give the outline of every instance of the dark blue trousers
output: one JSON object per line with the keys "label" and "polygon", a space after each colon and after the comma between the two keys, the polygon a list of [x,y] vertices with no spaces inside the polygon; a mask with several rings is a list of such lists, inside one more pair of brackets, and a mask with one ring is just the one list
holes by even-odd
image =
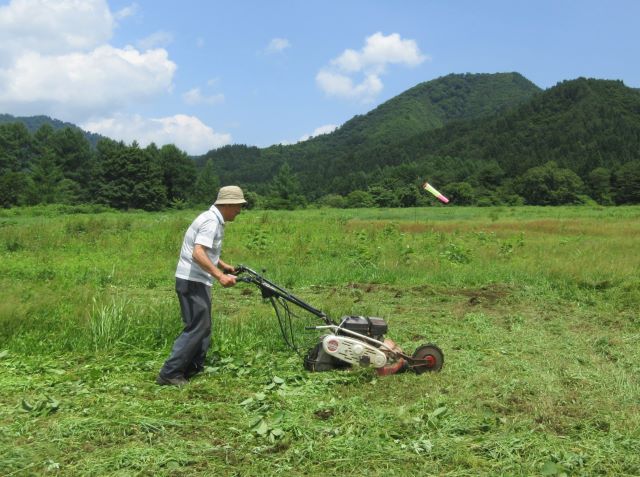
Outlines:
{"label": "dark blue trousers", "polygon": [[175,341],[170,355],[160,371],[160,375],[166,378],[188,377],[200,371],[204,368],[205,357],[210,345],[211,335],[211,288],[203,283],[176,278],[176,291],[180,305],[184,327],[182,332]]}

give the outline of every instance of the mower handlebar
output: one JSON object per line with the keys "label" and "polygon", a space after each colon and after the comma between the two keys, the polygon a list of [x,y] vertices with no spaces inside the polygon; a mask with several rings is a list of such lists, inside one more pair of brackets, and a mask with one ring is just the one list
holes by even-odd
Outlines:
{"label": "mower handlebar", "polygon": [[244,274],[250,275],[250,278],[261,278],[259,274],[251,269],[243,265],[239,265],[235,267],[234,268],[233,274],[237,276]]}
{"label": "mower handlebar", "polygon": [[256,285],[261,289],[263,297],[273,299],[274,296],[287,301],[321,318],[326,322],[330,322],[325,313],[300,299],[285,289],[268,280],[250,268],[243,265],[238,265],[235,269],[235,275],[246,273],[250,276],[240,277],[236,280],[246,283],[252,283]]}

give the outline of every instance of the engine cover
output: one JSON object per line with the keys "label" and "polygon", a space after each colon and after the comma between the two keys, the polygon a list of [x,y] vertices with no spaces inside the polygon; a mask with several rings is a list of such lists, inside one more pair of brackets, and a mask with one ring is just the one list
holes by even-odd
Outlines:
{"label": "engine cover", "polygon": [[352,331],[371,337],[380,341],[382,341],[384,336],[387,332],[387,323],[381,318],[376,317],[354,316],[343,316],[340,323],[340,327]]}
{"label": "engine cover", "polygon": [[331,335],[324,336],[322,343],[323,349],[329,355],[341,360],[352,364],[369,365],[378,368],[385,366],[387,362],[387,357],[383,352],[373,346],[362,341],[344,336]]}

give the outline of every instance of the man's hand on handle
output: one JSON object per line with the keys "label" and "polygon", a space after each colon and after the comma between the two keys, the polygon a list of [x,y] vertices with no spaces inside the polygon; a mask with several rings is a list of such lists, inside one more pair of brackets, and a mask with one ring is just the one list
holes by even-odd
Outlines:
{"label": "man's hand on handle", "polygon": [[225,261],[219,260],[218,267],[223,273],[218,279],[219,283],[224,287],[231,287],[236,285],[235,267],[226,263]]}
{"label": "man's hand on handle", "polygon": [[219,283],[225,288],[235,286],[237,282],[235,281],[237,280],[236,276],[229,274],[221,274],[218,279]]}

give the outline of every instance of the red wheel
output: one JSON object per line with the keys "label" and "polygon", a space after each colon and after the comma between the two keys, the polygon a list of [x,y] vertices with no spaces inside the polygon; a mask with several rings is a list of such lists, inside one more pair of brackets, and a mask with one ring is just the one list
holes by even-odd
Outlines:
{"label": "red wheel", "polygon": [[440,371],[444,363],[444,354],[436,345],[430,344],[419,346],[412,355],[412,361],[410,364],[411,369],[417,374],[421,374],[425,372],[436,372]]}

